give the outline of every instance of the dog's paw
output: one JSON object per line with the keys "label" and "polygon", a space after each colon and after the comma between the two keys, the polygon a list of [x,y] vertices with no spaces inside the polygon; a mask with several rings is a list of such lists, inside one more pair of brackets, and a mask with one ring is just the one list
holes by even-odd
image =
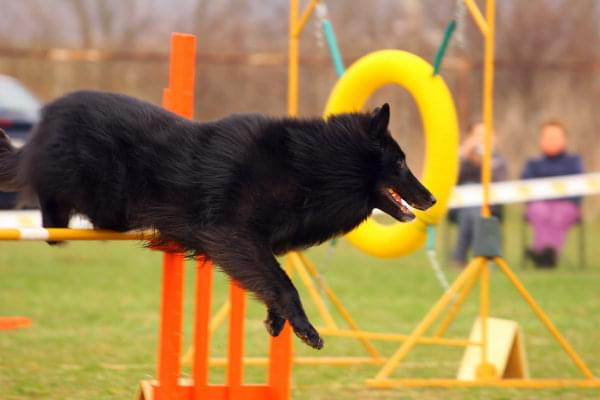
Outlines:
{"label": "dog's paw", "polygon": [[283,328],[285,323],[285,319],[276,314],[272,312],[269,312],[267,318],[264,322],[266,329],[271,336],[276,337],[278,336]]}
{"label": "dog's paw", "polygon": [[311,347],[318,350],[322,349],[324,345],[324,341],[316,330],[312,325],[308,324],[304,327],[298,327],[293,324],[292,325],[295,334],[306,344]]}

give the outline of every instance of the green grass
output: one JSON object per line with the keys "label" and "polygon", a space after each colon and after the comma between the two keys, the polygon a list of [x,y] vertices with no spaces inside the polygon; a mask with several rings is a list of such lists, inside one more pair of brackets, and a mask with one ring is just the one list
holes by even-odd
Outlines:
{"label": "green grass", "polygon": [[[144,249],[137,243],[70,243],[62,248],[52,248],[42,243],[2,242],[0,246],[0,315],[28,315],[34,320],[28,329],[0,332],[0,400],[45,399],[131,399],[139,381],[154,375],[161,268],[160,254]],[[307,255],[321,268],[327,280],[362,327],[374,331],[408,333],[442,293],[422,251],[397,260],[379,260],[367,257],[342,240],[333,257],[328,261],[326,245],[310,250]],[[506,256],[526,286],[594,372],[600,376],[600,261],[600,249],[593,246],[600,230],[598,220],[588,223],[588,266],[586,270],[575,269],[575,247],[571,236],[560,267],[553,271],[523,270],[518,268],[520,245],[516,218],[509,218],[505,228]],[[293,373],[292,394],[293,399],[531,399],[547,398],[566,399],[600,399],[600,391],[571,389],[542,391],[498,389],[421,389],[373,390],[364,386],[364,380],[373,377],[378,368],[371,366],[345,368],[296,366]],[[492,315],[517,320],[523,326],[531,374],[535,377],[579,377],[578,372],[511,286],[497,270],[492,270]],[[415,377],[454,377],[462,355],[462,349],[418,346],[396,376]],[[262,326],[264,308],[252,300],[249,304],[246,338],[247,355],[266,354],[266,333]],[[295,348],[302,355],[364,355],[363,350],[355,340],[327,337],[325,349],[318,353],[296,341]],[[477,312],[477,292],[475,290],[448,335],[467,336]],[[186,348],[190,343],[191,304],[193,267],[186,269]],[[225,277],[217,272],[214,299],[215,309],[225,297]],[[263,368],[246,368],[247,382],[261,382],[266,375]],[[215,336],[213,353],[223,355],[226,328]],[[320,323],[305,291],[300,289],[308,314]],[[384,355],[393,352],[398,345],[377,343]],[[223,369],[214,369],[211,379],[216,382],[223,382]],[[457,269],[446,268],[451,278],[457,275]]]}

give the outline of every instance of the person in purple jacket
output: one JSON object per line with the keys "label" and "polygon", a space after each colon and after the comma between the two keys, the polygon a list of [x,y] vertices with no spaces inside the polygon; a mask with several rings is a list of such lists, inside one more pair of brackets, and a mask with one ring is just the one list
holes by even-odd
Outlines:
{"label": "person in purple jacket", "polygon": [[[527,250],[527,254],[538,267],[554,267],[565,240],[566,235],[571,227],[578,222],[581,216],[581,198],[575,197],[537,201],[533,201],[527,204],[526,211],[526,219],[531,224],[533,232],[533,246]],[[564,125],[558,120],[548,120],[540,126],[539,145],[542,153],[539,157],[528,160],[522,174],[522,179],[540,178],[565,175],[578,174],[583,172],[582,162],[579,156],[567,152],[567,131]]]}

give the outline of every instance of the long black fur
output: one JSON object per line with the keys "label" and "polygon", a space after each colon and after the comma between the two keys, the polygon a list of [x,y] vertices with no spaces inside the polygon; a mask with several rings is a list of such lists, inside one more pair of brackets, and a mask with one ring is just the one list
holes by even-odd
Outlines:
{"label": "long black fur", "polygon": [[407,219],[381,192],[390,185],[416,208],[428,208],[435,201],[430,194],[414,177],[406,166],[403,153],[388,132],[389,109],[387,105],[373,113],[340,114],[326,119],[270,118],[259,114],[236,115],[208,123],[192,122],[149,103],[119,94],[82,91],[67,95],[47,105],[30,142],[19,151],[11,147],[5,135],[0,135],[0,190],[27,189],[38,196],[45,227],[66,227],[73,212],[87,215],[96,228],[121,231],[146,228],[157,229],[162,240],[175,241],[193,254],[206,254],[228,274],[268,306],[267,328],[272,335],[278,335],[285,319],[289,321],[298,336],[315,348],[323,347],[322,340],[305,315],[297,291],[274,257],[287,251],[311,246],[351,230],[370,215],[376,206],[398,219]]}

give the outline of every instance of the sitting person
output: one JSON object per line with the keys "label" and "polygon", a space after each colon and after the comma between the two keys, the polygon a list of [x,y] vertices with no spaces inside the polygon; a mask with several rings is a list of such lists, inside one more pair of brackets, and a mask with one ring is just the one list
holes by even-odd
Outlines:
{"label": "sitting person", "polygon": [[[573,225],[579,221],[581,215],[580,210],[581,198],[575,197],[564,198],[529,202],[526,207],[526,219],[531,224],[533,231],[533,247],[527,250],[527,254],[538,267],[554,267],[565,240],[566,234]],[[582,162],[579,156],[567,153],[567,132],[563,124],[557,120],[549,120],[541,125],[539,139],[539,146],[542,153],[540,157],[528,160],[522,174],[522,179],[539,178],[575,174],[579,174],[583,172]]]}
{"label": "sitting person", "polygon": [[[470,127],[467,137],[461,146],[460,151],[460,161],[458,185],[472,183],[481,183],[481,168],[483,151],[484,129],[484,124],[478,121]],[[450,219],[456,221],[458,225],[458,236],[456,245],[452,255],[452,263],[457,266],[465,266],[467,255],[473,240],[473,233],[476,219],[481,215],[481,206],[459,208],[450,212]],[[492,171],[492,181],[498,181],[507,179],[507,164],[504,158],[495,150],[493,150],[491,167]],[[499,217],[502,211],[501,206],[497,205],[491,207],[491,211],[494,216]]]}

